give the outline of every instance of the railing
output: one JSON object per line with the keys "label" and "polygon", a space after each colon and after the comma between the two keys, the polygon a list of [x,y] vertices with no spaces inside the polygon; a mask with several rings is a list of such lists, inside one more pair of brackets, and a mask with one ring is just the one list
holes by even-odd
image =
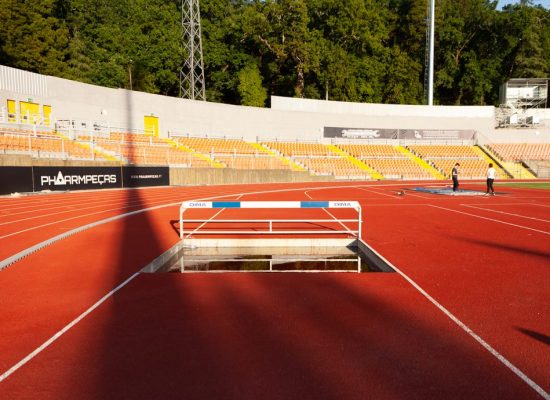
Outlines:
{"label": "railing", "polygon": [[[180,239],[183,240],[185,235],[189,237],[193,234],[229,234],[233,235],[284,234],[300,235],[305,234],[346,234],[361,239],[362,218],[361,205],[356,201],[235,201],[185,201],[180,206],[179,224]],[[186,219],[185,223],[202,223],[201,227],[208,223],[220,223],[241,224],[260,223],[265,224],[262,230],[226,229],[208,230],[198,231],[198,228],[186,232],[184,228],[184,221],[183,216],[186,210],[191,209],[227,209],[317,209],[346,208],[356,210],[357,218],[347,219],[338,218],[326,219],[275,219],[271,218],[253,219]],[[345,229],[339,230],[330,229],[322,230],[292,230],[274,229],[274,225],[281,223],[291,223],[337,223]],[[355,230],[344,223],[350,223],[358,225]]]}

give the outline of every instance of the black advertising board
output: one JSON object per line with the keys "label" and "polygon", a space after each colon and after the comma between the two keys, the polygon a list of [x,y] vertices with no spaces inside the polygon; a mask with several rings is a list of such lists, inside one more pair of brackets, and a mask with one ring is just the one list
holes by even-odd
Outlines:
{"label": "black advertising board", "polygon": [[169,167],[148,167],[126,166],[122,168],[123,180],[123,187],[136,187],[159,186],[167,186],[170,184],[169,179]]}
{"label": "black advertising board", "polygon": [[135,166],[113,167],[66,167],[36,166],[34,167],[0,167],[0,195],[18,192],[37,192],[45,190],[57,191],[119,188],[126,187],[132,188],[154,186],[169,186],[170,182],[169,175],[169,167],[139,167]]}
{"label": "black advertising board", "polygon": [[34,185],[34,191],[51,190],[72,190],[93,189],[122,188],[121,170],[120,167],[41,167],[33,167]]}
{"label": "black advertising board", "polygon": [[18,192],[33,192],[33,182],[32,167],[24,167],[10,166],[8,167],[0,167],[0,195],[3,195]]}

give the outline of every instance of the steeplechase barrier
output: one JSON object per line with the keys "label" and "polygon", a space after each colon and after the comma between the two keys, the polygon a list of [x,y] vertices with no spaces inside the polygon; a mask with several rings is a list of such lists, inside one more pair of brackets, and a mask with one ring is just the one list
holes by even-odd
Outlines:
{"label": "steeplechase barrier", "polygon": [[[192,234],[241,235],[262,235],[285,234],[301,235],[308,234],[347,234],[361,240],[362,214],[360,203],[356,201],[184,201],[180,207],[179,224],[180,239],[189,238]],[[185,211],[191,209],[342,209],[344,208],[356,210],[357,217],[344,219],[334,217],[330,219],[275,219],[271,218],[251,219],[226,219],[220,218],[212,219],[184,219]],[[217,223],[234,224],[261,224],[263,229],[257,228],[253,230],[241,229],[230,229],[201,230],[197,229],[185,231],[184,223],[213,224]],[[281,223],[336,223],[344,229],[308,230],[299,229],[293,230],[275,229],[274,225]],[[351,224],[351,227],[345,224]]]}

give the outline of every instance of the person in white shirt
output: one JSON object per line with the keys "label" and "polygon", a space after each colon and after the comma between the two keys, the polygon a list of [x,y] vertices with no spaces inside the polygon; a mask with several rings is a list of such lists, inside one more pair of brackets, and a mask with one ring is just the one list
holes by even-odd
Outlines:
{"label": "person in white shirt", "polygon": [[486,194],[491,195],[495,195],[493,185],[496,173],[496,171],[491,162],[487,171],[487,189]]}

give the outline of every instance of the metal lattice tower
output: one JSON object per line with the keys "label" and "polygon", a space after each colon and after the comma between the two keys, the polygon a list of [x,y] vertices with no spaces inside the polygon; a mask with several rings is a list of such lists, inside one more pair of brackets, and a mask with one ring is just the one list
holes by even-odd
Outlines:
{"label": "metal lattice tower", "polygon": [[187,58],[186,58],[183,66],[180,70],[180,97],[196,100],[206,100],[205,91],[205,82],[202,47],[199,0],[182,0],[181,5],[181,14],[182,36],[183,47]]}

